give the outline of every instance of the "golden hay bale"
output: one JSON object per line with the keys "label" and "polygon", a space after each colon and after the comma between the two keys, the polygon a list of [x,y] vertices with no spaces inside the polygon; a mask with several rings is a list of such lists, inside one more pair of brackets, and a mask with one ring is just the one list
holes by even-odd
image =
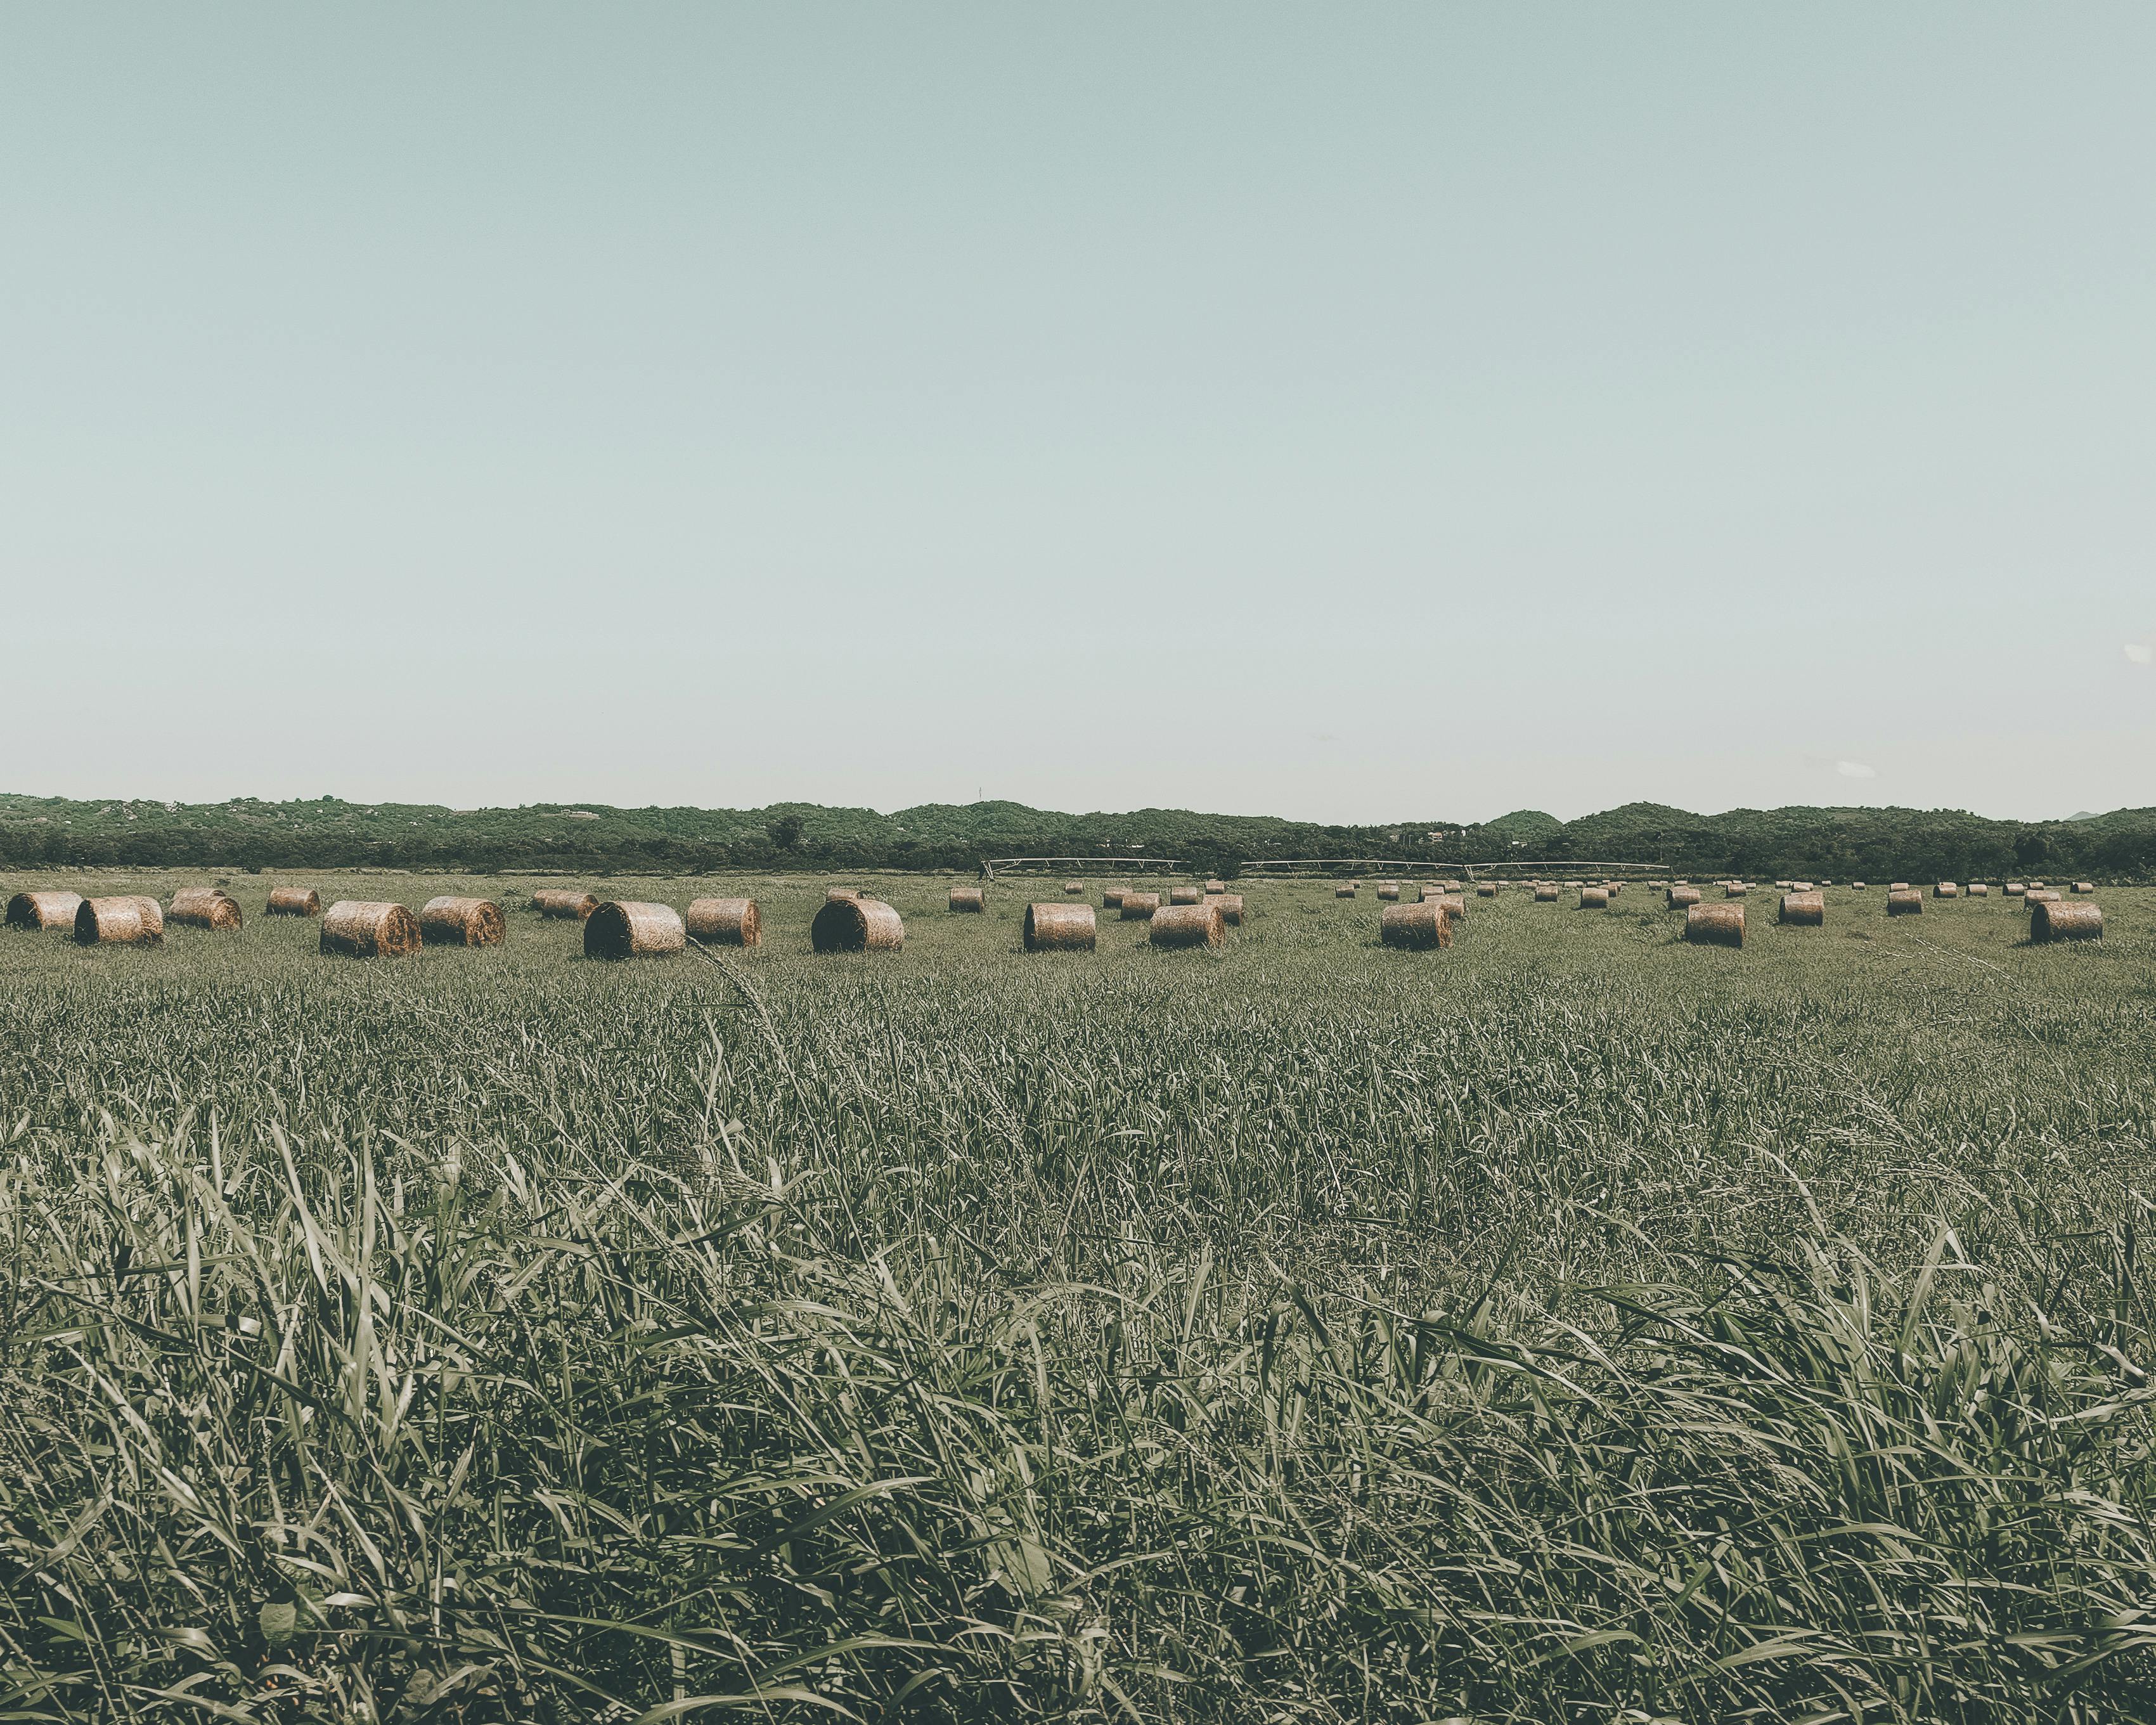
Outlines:
{"label": "golden hay bale", "polygon": [[902,947],[905,931],[899,913],[890,906],[876,899],[859,897],[829,900],[811,923],[812,946],[818,953],[895,951]]}
{"label": "golden hay bale", "polygon": [[593,893],[577,889],[540,889],[532,894],[532,908],[545,918],[583,920],[589,917],[601,903]]}
{"label": "golden hay bale", "polygon": [[2061,901],[2062,896],[2056,890],[2032,887],[2025,896],[2025,903],[2032,909],[2038,903],[2056,903]]}
{"label": "golden hay bale", "polygon": [[1899,891],[1889,890],[1887,903],[1887,914],[1891,916],[1922,914],[1923,901],[1921,894],[1911,889],[1904,888]]}
{"label": "golden hay bale", "polygon": [[2004,888],[2005,896],[2018,897],[2025,896],[2027,888],[2025,883],[2018,881],[2008,881]]}
{"label": "golden hay bale", "polygon": [[206,930],[237,930],[242,926],[242,913],[237,902],[221,889],[212,886],[182,889],[174,893],[167,916],[169,922]]}
{"label": "golden hay bale", "polygon": [[1796,893],[1810,893],[1819,890],[1813,883],[1807,881],[1799,881],[1794,884],[1790,891]]}
{"label": "golden hay bale", "polygon": [[1617,880],[1612,880],[1604,883],[1604,888],[1609,898],[1614,899],[1621,894],[1623,882]]}
{"label": "golden hay bale", "polygon": [[452,944],[475,947],[499,943],[505,937],[506,926],[500,906],[492,901],[474,897],[440,896],[426,901],[418,914],[424,944]]}
{"label": "golden hay bale", "polygon": [[1230,927],[1240,927],[1243,921],[1245,904],[1243,894],[1224,893],[1209,897],[1208,901],[1220,911],[1224,923]]}
{"label": "golden hay bale", "polygon": [[1062,890],[1066,895],[1078,895],[1085,892],[1085,886],[1082,880],[1071,880],[1064,881]]}
{"label": "golden hay bale", "polygon": [[1533,891],[1533,901],[1537,903],[1554,903],[1559,901],[1559,891],[1553,883],[1542,883],[1536,886]]}
{"label": "golden hay bale", "polygon": [[28,930],[73,929],[77,914],[84,901],[80,895],[66,891],[18,892],[8,901],[5,921],[9,927]]}
{"label": "golden hay bale", "polygon": [[1959,896],[1959,888],[1956,883],[1949,881],[1942,881],[1936,884],[1933,889],[1933,897],[1939,899],[1952,899]]}
{"label": "golden hay bale", "polygon": [[1666,902],[1670,908],[1686,907],[1702,902],[1702,895],[1699,889],[1687,886],[1671,886],[1666,891]]}
{"label": "golden hay bale", "polygon": [[2094,883],[2091,881],[2083,880],[2073,882],[2071,891],[2076,895],[2092,895],[2096,890]]}
{"label": "golden hay bale", "polygon": [[1436,899],[1425,899],[1415,904],[1389,906],[1380,915],[1380,939],[1384,946],[1418,951],[1448,947],[1452,944],[1453,926],[1450,914],[1441,896]]}
{"label": "golden hay bale", "polygon": [[1204,882],[1204,892],[1209,896],[1219,896],[1225,893],[1227,890],[1224,880],[1216,878],[1210,878]]}
{"label": "golden hay bale", "polygon": [[1102,897],[1103,909],[1120,909],[1125,896],[1129,889],[1121,888],[1107,888],[1103,890]]}
{"label": "golden hay bale", "polygon": [[1779,920],[1782,924],[1801,927],[1822,927],[1824,922],[1825,909],[1824,893],[1815,889],[1794,891],[1784,896],[1779,906]]}
{"label": "golden hay bale", "polygon": [[686,937],[702,944],[754,947],[761,944],[760,915],[754,899],[706,897],[693,900],[684,916]]}
{"label": "golden hay bale", "polygon": [[1891,881],[1888,889],[1890,892],[1905,892],[1912,890],[1907,881]]}
{"label": "golden hay bale", "polygon": [[1700,903],[1690,906],[1686,910],[1684,938],[1689,943],[1743,947],[1745,916],[1743,906],[1725,902],[1716,904]]}
{"label": "golden hay bale", "polygon": [[2040,901],[2032,908],[2030,935],[2032,942],[2041,943],[2070,940],[2101,939],[2103,921],[2101,907],[2092,901],[2068,901],[2054,900]]}
{"label": "golden hay bale", "polygon": [[1743,882],[1730,882],[1724,885],[1724,896],[1727,900],[1743,899],[1748,891],[1748,886]]}
{"label": "golden hay bale", "polygon": [[1024,919],[1024,944],[1026,951],[1093,951],[1096,942],[1096,921],[1092,906],[1055,902],[1028,905]]}
{"label": "golden hay bale", "polygon": [[1356,897],[1358,890],[1357,884],[1353,882],[1342,882],[1336,885],[1335,891],[1336,899],[1352,899]]}
{"label": "golden hay bale", "polygon": [[2041,880],[2035,880],[2027,883],[2029,891],[2032,892],[2046,890],[2046,883]]}
{"label": "golden hay bale", "polygon": [[1988,897],[1990,890],[1986,883],[1971,883],[1965,888],[1966,895],[1972,897]]}
{"label": "golden hay bale", "polygon": [[948,909],[953,912],[983,913],[985,910],[984,890],[978,886],[952,886],[948,893]]}
{"label": "golden hay bale", "polygon": [[321,952],[358,957],[406,956],[422,946],[420,926],[410,910],[399,903],[344,901],[333,904],[322,917],[320,936]]}
{"label": "golden hay bale", "polygon": [[1220,947],[1224,942],[1224,920],[1217,903],[1201,902],[1171,905],[1158,910],[1151,920],[1149,939],[1152,946],[1169,948]]}
{"label": "golden hay bale", "polygon": [[1194,905],[1201,902],[1204,894],[1197,884],[1177,884],[1170,886],[1169,903],[1173,906]]}
{"label": "golden hay bale", "polygon": [[271,891],[265,910],[265,915],[311,917],[320,914],[321,908],[319,895],[314,887],[279,886]]}
{"label": "golden hay bale", "polygon": [[1379,901],[1399,901],[1401,896],[1401,884],[1395,880],[1384,880],[1378,883],[1375,890],[1376,896]]}
{"label": "golden hay bale", "polygon": [[136,895],[86,899],[79,905],[73,926],[74,938],[80,944],[157,944],[162,938],[162,920],[153,922],[151,916],[157,915],[156,901]]}
{"label": "golden hay bale", "polygon": [[1159,893],[1126,891],[1121,896],[1119,905],[1121,920],[1149,920],[1160,907],[1161,900]]}
{"label": "golden hay bale", "polygon": [[583,945],[585,957],[608,960],[671,955],[683,950],[687,938],[681,916],[670,906],[646,901],[603,901],[585,922]]}
{"label": "golden hay bale", "polygon": [[1455,925],[1464,920],[1466,913],[1466,901],[1463,895],[1455,892],[1441,895],[1436,902],[1443,908]]}
{"label": "golden hay bale", "polygon": [[1495,898],[1498,894],[1498,888],[1496,883],[1489,882],[1477,883],[1476,890],[1477,897],[1486,898]]}
{"label": "golden hay bale", "polygon": [[1607,909],[1609,901],[1609,895],[1606,887],[1583,886],[1578,892],[1578,908]]}
{"label": "golden hay bale", "polygon": [[826,903],[856,899],[862,896],[859,889],[835,886],[827,889]]}
{"label": "golden hay bale", "polygon": [[1866,890],[1866,883],[1863,880],[1858,880],[1851,882],[1851,890],[1857,891],[1863,891]]}

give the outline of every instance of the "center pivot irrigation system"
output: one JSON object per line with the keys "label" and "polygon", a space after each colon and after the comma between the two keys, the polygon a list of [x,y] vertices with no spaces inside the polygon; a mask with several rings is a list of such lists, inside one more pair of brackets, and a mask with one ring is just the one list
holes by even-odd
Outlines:
{"label": "center pivot irrigation system", "polygon": [[983,860],[981,867],[984,878],[993,880],[1001,873],[1020,874],[1036,872],[1070,873],[1103,870],[1116,873],[1139,871],[1162,874],[1174,873],[1185,866],[1185,859],[1093,855],[1090,856],[1014,857]]}

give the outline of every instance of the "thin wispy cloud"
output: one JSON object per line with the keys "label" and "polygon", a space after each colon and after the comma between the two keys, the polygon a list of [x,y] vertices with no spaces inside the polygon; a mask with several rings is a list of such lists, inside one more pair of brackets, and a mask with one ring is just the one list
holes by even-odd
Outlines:
{"label": "thin wispy cloud", "polygon": [[1835,762],[1835,770],[1840,776],[1856,779],[1870,779],[1876,777],[1876,769],[1869,764],[1845,759]]}

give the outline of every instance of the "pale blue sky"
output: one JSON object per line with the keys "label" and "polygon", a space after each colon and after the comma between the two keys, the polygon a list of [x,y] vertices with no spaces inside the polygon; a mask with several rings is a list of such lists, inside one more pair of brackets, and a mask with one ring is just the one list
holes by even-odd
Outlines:
{"label": "pale blue sky", "polygon": [[1691,806],[1890,801],[2032,817],[2155,802],[2156,626],[2156,7],[2123,6],[829,7],[12,7],[0,11],[0,712],[8,789],[51,793],[757,804],[783,797],[890,807],[988,794],[1070,809],[1165,804],[1344,819],[1593,809],[1642,797]]}

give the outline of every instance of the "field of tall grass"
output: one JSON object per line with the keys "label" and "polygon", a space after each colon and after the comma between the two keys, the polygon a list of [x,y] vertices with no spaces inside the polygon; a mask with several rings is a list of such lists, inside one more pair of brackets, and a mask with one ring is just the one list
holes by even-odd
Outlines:
{"label": "field of tall grass", "polygon": [[[1936,902],[1890,924],[1881,891],[1831,890],[1824,930],[1778,929],[1761,896],[1744,951],[1694,948],[1636,885],[1608,912],[1475,899],[1450,952],[1381,949],[1375,903],[1312,885],[1256,885],[1225,952],[1160,952],[1111,917],[1093,955],[1022,952],[1023,883],[993,886],[986,916],[947,915],[942,880],[883,877],[910,935],[900,954],[814,957],[806,937],[820,880],[619,882],[624,898],[749,891],[765,906],[762,948],[608,967],[524,909],[530,882],[314,875],[325,900],[480,891],[512,907],[505,946],[372,963],[319,957],[314,924],[259,916],[270,878],[235,877],[247,927],[126,951],[0,934],[0,1718],[44,1720],[1113,1719],[1155,1721],[2128,1721],[2156,1717],[2151,1286],[2139,1250],[2156,1175],[2156,893],[2107,891],[2102,943],[2032,948],[2007,901]],[[174,878],[112,874],[96,890],[168,891]]]}

